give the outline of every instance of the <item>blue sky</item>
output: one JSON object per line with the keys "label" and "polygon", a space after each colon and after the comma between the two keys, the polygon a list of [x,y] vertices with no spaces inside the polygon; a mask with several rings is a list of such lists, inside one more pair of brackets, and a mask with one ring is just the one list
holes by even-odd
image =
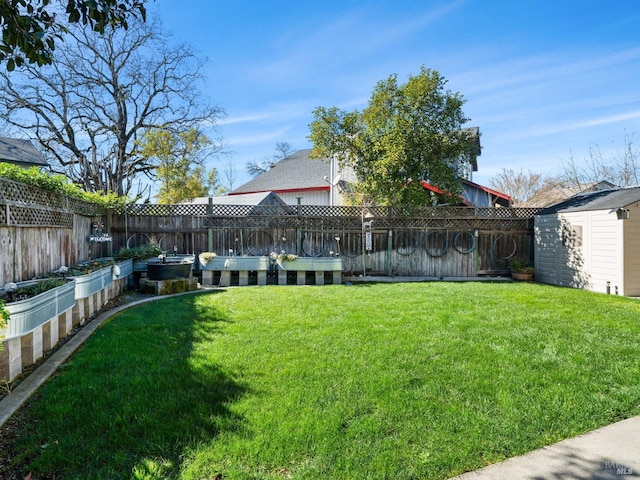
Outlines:
{"label": "blue sky", "polygon": [[312,147],[307,137],[313,109],[320,106],[363,110],[376,83],[394,73],[402,83],[423,66],[436,70],[448,80],[447,88],[465,96],[464,112],[481,131],[482,154],[473,180],[484,185],[504,168],[522,169],[557,175],[570,155],[582,162],[591,144],[597,144],[606,157],[623,149],[625,134],[640,136],[640,4],[635,0],[590,1],[549,0],[365,1],[279,1],[269,2],[201,0],[157,0],[148,2],[148,12],[156,13],[173,36],[173,41],[191,43],[200,55],[208,58],[205,93],[228,113],[219,128],[230,156],[210,162],[221,172],[231,160],[237,169],[236,187],[248,180],[245,164],[274,154],[276,142],[288,142],[295,150]]}

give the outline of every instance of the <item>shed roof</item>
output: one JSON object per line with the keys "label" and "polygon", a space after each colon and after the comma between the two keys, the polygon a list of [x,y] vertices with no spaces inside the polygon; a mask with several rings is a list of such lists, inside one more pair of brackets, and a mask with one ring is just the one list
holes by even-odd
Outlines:
{"label": "shed roof", "polygon": [[30,140],[22,139],[17,139],[6,137],[0,137],[0,161],[5,162],[12,163],[24,166],[46,166],[47,162],[42,154],[33,144]]}
{"label": "shed roof", "polygon": [[228,194],[234,196],[241,193],[249,193],[269,191],[280,192],[302,190],[329,190],[330,186],[324,178],[331,175],[330,159],[309,159],[311,148],[298,151],[274,164],[269,170],[246,183]]}
{"label": "shed roof", "polygon": [[539,211],[536,215],[544,215],[558,213],[603,210],[616,210],[640,201],[640,187],[631,187],[629,188],[623,188],[597,191],[578,194],[564,201]]}

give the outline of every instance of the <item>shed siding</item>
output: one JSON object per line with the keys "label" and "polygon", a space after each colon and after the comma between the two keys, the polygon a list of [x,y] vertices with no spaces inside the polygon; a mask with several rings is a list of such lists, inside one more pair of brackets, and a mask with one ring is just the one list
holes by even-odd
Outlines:
{"label": "shed siding", "polygon": [[622,236],[622,228],[623,222],[618,220],[615,212],[601,210],[589,212],[591,220],[591,244],[588,252],[591,260],[592,291],[606,293],[607,282],[610,282],[612,294],[617,289],[621,294],[622,286],[622,255],[623,251]]}
{"label": "shed siding", "polygon": [[630,218],[620,222],[623,227],[624,250],[623,255],[624,260],[623,265],[623,288],[621,294],[629,296],[640,296],[640,208],[637,203],[629,207],[630,213]]}
{"label": "shed siding", "polygon": [[559,214],[559,224],[561,240],[559,246],[558,268],[560,273],[559,276],[560,280],[559,285],[577,288],[588,289],[592,289],[592,277],[590,273],[590,269],[591,265],[589,253],[591,247],[590,230],[590,225],[588,213],[584,212],[570,214]]}
{"label": "shed siding", "polygon": [[605,211],[587,211],[536,216],[536,270],[537,280],[544,283],[590,290],[605,293],[609,281],[612,294],[618,286],[619,293],[623,294],[622,260],[623,256],[622,229],[622,222],[617,220],[615,212]]}
{"label": "shed siding", "polygon": [[559,223],[556,215],[535,216],[535,235],[536,247],[534,256],[536,276],[539,282],[553,284],[558,284],[557,274],[559,261],[558,258],[560,239],[560,234]]}

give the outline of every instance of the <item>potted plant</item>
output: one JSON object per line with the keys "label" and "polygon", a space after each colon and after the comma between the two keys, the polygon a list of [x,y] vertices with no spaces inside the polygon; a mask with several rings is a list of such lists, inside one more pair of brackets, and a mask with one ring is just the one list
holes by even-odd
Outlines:
{"label": "potted plant", "polygon": [[199,254],[199,260],[202,265],[206,265],[213,259],[217,256],[216,253],[212,252],[203,252]]}
{"label": "potted plant", "polygon": [[512,260],[509,264],[509,268],[511,271],[511,275],[514,280],[527,281],[532,281],[534,276],[534,267],[526,264],[518,260]]}

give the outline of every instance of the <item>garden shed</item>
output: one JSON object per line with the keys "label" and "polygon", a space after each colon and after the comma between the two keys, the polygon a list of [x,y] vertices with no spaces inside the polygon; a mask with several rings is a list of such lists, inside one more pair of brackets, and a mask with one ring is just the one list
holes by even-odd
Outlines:
{"label": "garden shed", "polygon": [[557,204],[541,210],[535,216],[535,263],[536,279],[543,283],[584,289],[597,292],[640,297],[640,210],[640,187],[633,187],[590,192],[577,195]]}

